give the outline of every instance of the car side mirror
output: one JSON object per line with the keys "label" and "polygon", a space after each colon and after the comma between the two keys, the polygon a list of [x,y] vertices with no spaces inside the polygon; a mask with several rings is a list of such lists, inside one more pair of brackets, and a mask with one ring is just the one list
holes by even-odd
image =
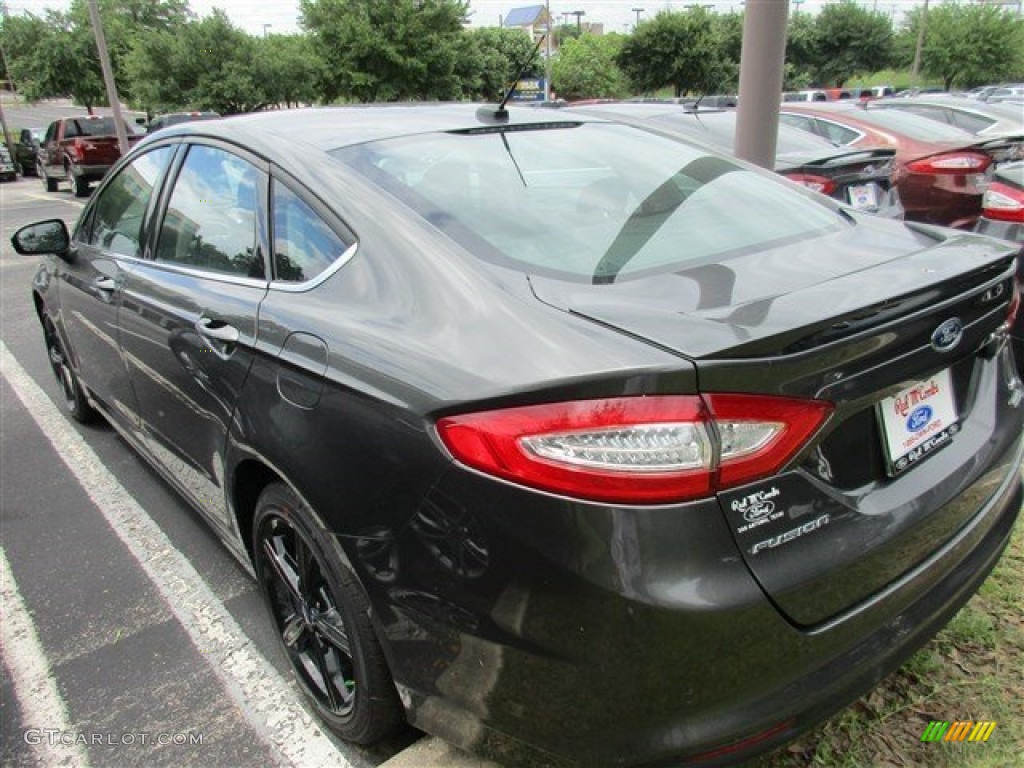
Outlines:
{"label": "car side mirror", "polygon": [[59,219],[53,219],[28,225],[16,231],[11,240],[14,250],[21,255],[31,255],[54,254],[66,260],[70,257],[70,235],[65,222]]}

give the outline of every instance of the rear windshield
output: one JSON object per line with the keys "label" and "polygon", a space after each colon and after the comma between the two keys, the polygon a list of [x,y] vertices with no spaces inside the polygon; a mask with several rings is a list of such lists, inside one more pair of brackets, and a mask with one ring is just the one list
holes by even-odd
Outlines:
{"label": "rear windshield", "polygon": [[[735,112],[726,113],[709,113],[700,115],[668,114],[652,118],[652,122],[660,123],[666,127],[686,133],[695,137],[700,137],[709,144],[730,154],[734,152],[734,145],[737,116]],[[834,149],[834,145],[830,142],[806,131],[780,123],[777,138],[776,153],[781,154],[811,152]]]}
{"label": "rear windshield", "polygon": [[[895,130],[912,138],[927,141],[962,141],[967,142],[975,140],[972,134],[954,126],[900,110],[888,109],[868,109],[849,114],[864,122],[885,129]],[[837,115],[835,119],[842,122],[841,116]]]}
{"label": "rear windshield", "polygon": [[659,270],[684,268],[759,249],[810,238],[845,226],[837,212],[772,177],[743,169],[734,162],[685,143],[617,124],[584,124],[523,130],[522,125],[488,132],[428,134],[336,149],[331,154],[370,178],[475,255],[529,272],[600,283]]}
{"label": "rear windshield", "polygon": [[116,135],[115,127],[113,118],[109,117],[89,119],[77,119],[69,120],[65,130],[65,137],[82,136],[99,136]]}

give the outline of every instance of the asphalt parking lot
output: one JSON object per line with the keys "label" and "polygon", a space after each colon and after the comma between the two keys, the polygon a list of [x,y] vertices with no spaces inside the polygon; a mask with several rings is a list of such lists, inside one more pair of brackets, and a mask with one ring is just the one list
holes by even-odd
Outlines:
{"label": "asphalt parking lot", "polygon": [[64,416],[57,404],[58,389],[49,368],[28,288],[38,260],[13,253],[9,236],[25,223],[52,217],[74,222],[83,205],[64,184],[56,194],[46,194],[38,180],[30,178],[0,185],[0,434],[0,585],[2,589],[3,680],[0,702],[0,764],[7,766],[52,765],[145,765],[150,766],[325,765],[360,768],[388,765],[480,765],[475,761],[415,732],[369,751],[341,742],[322,730],[304,706],[279,651],[253,580],[200,520],[107,425],[80,427]]}

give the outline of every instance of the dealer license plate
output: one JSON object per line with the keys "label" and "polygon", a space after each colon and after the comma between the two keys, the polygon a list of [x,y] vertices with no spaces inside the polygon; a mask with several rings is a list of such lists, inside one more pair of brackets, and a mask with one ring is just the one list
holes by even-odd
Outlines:
{"label": "dealer license plate", "polygon": [[906,388],[895,395],[884,399],[877,406],[888,463],[889,475],[894,476],[905,471],[950,443],[959,429],[958,417],[950,372],[948,369]]}
{"label": "dealer license plate", "polygon": [[879,189],[877,185],[873,183],[862,185],[853,185],[848,188],[848,193],[851,206],[858,209],[865,210],[875,210],[878,208],[879,194]]}

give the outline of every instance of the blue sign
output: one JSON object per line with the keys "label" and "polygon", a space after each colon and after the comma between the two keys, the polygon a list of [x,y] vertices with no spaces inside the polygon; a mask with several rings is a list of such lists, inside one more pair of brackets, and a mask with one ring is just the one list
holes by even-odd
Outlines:
{"label": "blue sign", "polygon": [[521,78],[516,85],[511,100],[520,102],[531,101],[543,101],[545,93],[545,80],[542,78]]}

